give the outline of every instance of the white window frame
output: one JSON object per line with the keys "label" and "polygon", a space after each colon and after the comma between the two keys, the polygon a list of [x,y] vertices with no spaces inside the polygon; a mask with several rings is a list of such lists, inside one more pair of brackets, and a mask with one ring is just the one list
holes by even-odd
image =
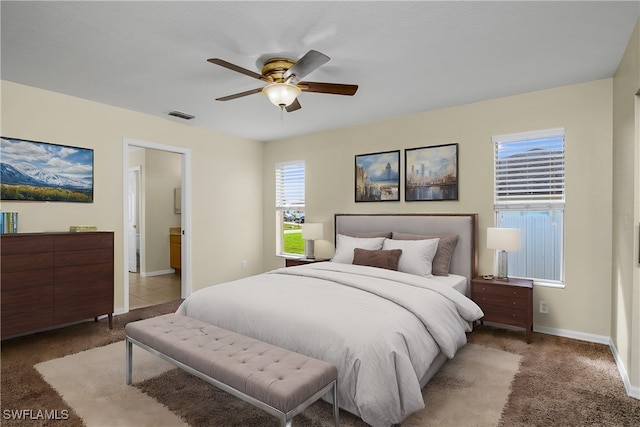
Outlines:
{"label": "white window frame", "polygon": [[[558,266],[560,270],[558,279],[527,277],[534,280],[536,285],[540,285],[552,287],[564,287],[564,247],[565,177],[566,173],[565,162],[566,151],[565,144],[565,128],[555,128],[546,130],[500,135],[492,137],[492,141],[494,149],[494,202],[495,222],[499,227],[501,223],[500,212],[513,211],[555,211],[560,212],[562,217],[560,242],[557,251],[559,257]],[[562,136],[562,155],[544,153],[540,156],[529,155],[521,162],[516,158],[505,166],[498,163],[501,157],[510,150],[516,153],[532,141],[550,140],[549,144],[557,144],[550,141]],[[525,244],[526,230],[523,230],[523,247]],[[549,166],[546,171],[539,166]]]}
{"label": "white window frame", "polygon": [[280,162],[275,164],[275,198],[276,220],[276,255],[281,256],[295,256],[299,257],[301,254],[284,253],[284,232],[283,225],[285,212],[290,211],[305,212],[305,178],[306,172],[304,160],[293,160],[295,161]]}

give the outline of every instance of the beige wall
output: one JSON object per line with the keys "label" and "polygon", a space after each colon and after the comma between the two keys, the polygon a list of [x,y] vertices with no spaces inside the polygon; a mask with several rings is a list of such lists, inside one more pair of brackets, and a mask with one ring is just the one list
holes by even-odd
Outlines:
{"label": "beige wall", "polygon": [[[486,249],[486,228],[494,225],[493,204],[493,158],[492,135],[566,127],[566,176],[567,196],[565,226],[566,285],[564,289],[537,287],[534,292],[534,324],[540,330],[567,330],[601,339],[610,336],[611,314],[611,285],[612,79],[598,81],[410,115],[368,124],[266,143],[264,158],[264,238],[265,268],[281,267],[284,262],[275,255],[274,163],[287,160],[302,159],[306,162],[307,220],[314,222],[323,222],[328,226],[327,239],[332,240],[333,213],[372,212],[458,212],[479,214],[480,273],[493,272],[493,252]],[[443,144],[459,143],[459,201],[354,203],[354,156],[359,154]],[[316,255],[331,255],[333,250],[331,242],[316,242]],[[539,299],[548,300],[550,312],[545,315],[537,313]]]}
{"label": "beige wall", "polygon": [[[95,224],[102,230],[115,230],[115,310],[121,310],[124,303],[124,210],[124,137],[159,144],[182,147],[191,150],[192,214],[192,263],[191,282],[194,289],[262,271],[262,168],[263,144],[186,124],[151,116],[9,82],[1,81],[1,133],[5,136],[91,148],[95,150],[94,203],[88,204],[70,203],[2,202],[1,209],[20,212],[20,232],[65,231],[72,224]],[[242,260],[247,260],[248,269],[242,269]]]}
{"label": "beige wall", "polygon": [[636,95],[640,89],[640,22],[635,28],[614,78],[613,131],[613,223],[612,313],[612,327],[611,336],[619,358],[628,375],[629,384],[625,384],[632,395],[640,399],[640,264],[638,260],[640,217],[640,96]]}

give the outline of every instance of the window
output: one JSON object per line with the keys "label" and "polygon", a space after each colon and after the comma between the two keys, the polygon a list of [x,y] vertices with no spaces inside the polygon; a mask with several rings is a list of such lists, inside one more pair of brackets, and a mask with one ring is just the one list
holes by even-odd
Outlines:
{"label": "window", "polygon": [[565,197],[564,163],[565,159],[564,140],[564,129],[553,129],[549,130],[497,136],[493,136],[494,152],[494,187],[496,222],[497,227],[520,228],[523,243],[520,251],[508,252],[509,275],[513,277],[531,278],[538,282],[561,285],[563,280],[563,224]]}
{"label": "window", "polygon": [[275,172],[276,198],[275,202],[276,208],[276,255],[304,255],[304,243],[301,233],[301,228],[305,218],[305,161],[294,161],[276,164]]}

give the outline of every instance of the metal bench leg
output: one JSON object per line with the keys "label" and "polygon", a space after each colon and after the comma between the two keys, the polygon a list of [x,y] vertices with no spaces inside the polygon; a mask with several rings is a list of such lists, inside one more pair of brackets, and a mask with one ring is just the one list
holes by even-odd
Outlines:
{"label": "metal bench leg", "polygon": [[131,385],[132,381],[132,342],[127,338],[125,342],[126,350],[126,383],[127,385]]}
{"label": "metal bench leg", "polygon": [[333,390],[333,401],[334,419],[335,427],[339,427],[339,417],[338,396],[338,388],[337,381],[338,380],[334,381]]}

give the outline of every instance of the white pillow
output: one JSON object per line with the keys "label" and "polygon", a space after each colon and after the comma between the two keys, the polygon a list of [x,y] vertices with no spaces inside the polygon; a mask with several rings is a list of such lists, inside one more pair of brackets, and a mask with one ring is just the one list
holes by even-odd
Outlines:
{"label": "white pillow", "polygon": [[377,250],[381,249],[386,238],[382,237],[370,238],[362,238],[352,237],[340,234],[338,234],[336,238],[336,251],[334,256],[331,261],[339,263],[352,264],[354,255],[354,249],[359,248],[371,250]]}
{"label": "white pillow", "polygon": [[428,277],[432,277],[432,263],[438,246],[439,238],[434,239],[420,240],[398,240],[386,239],[383,244],[383,250],[402,249],[402,253],[399,260],[398,267],[398,271],[413,274],[420,276]]}

